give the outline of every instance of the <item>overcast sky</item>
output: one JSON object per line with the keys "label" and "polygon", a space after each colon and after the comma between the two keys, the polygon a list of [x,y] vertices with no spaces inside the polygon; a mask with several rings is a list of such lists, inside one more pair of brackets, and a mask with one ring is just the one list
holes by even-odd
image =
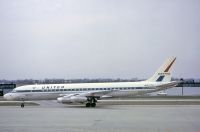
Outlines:
{"label": "overcast sky", "polygon": [[54,78],[62,78],[66,79],[79,78],[146,78],[150,77],[161,64],[170,56],[177,56],[177,61],[174,68],[173,77],[196,78],[200,78],[200,0],[0,0],[0,7],[0,79],[20,79],[31,78],[35,79]]}

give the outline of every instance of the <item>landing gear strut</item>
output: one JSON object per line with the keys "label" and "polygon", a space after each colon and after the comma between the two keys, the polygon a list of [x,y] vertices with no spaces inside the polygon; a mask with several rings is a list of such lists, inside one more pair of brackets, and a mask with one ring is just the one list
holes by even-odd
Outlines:
{"label": "landing gear strut", "polygon": [[25,104],[23,99],[22,98],[21,108],[24,108]]}
{"label": "landing gear strut", "polygon": [[21,103],[21,108],[24,108],[24,102]]}
{"label": "landing gear strut", "polygon": [[95,107],[96,105],[97,99],[96,101],[95,97],[88,97],[87,101],[89,102],[86,103],[86,107]]}

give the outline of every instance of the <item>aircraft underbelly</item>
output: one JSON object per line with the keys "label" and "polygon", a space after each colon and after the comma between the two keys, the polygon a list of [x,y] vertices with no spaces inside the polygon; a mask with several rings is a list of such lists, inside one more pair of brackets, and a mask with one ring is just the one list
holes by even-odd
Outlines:
{"label": "aircraft underbelly", "polygon": [[59,94],[55,93],[39,93],[35,94],[31,94],[27,96],[26,97],[27,100],[54,100],[58,98],[59,96]]}
{"label": "aircraft underbelly", "polygon": [[130,96],[143,95],[152,91],[153,90],[135,90],[133,91],[118,91],[107,94],[109,95],[107,96],[118,97]]}

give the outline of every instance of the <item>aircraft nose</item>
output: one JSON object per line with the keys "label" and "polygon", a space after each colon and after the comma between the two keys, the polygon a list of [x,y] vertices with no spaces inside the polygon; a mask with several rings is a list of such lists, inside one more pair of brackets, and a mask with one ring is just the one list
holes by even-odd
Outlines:
{"label": "aircraft nose", "polygon": [[9,93],[6,94],[2,97],[7,100],[11,100],[12,99],[12,95]]}
{"label": "aircraft nose", "polygon": [[58,97],[60,98],[57,98],[57,101],[58,103],[62,103],[62,97]]}
{"label": "aircraft nose", "polygon": [[7,99],[7,96],[9,95],[5,94],[3,96],[4,99]]}

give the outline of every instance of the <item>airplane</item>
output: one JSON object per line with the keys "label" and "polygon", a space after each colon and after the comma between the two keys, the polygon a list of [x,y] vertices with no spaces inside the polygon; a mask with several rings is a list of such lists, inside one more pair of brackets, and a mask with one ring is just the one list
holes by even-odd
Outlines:
{"label": "airplane", "polygon": [[[157,70],[153,76],[148,79],[143,81],[133,82],[118,82],[96,83],[89,83],[55,84],[45,84],[27,85],[18,87],[14,89],[9,93],[5,94],[4,97],[7,100],[25,101],[32,100],[57,100],[58,103],[68,104],[73,103],[80,103],[85,104],[86,107],[95,107],[98,100],[109,97],[118,97],[135,96],[142,95],[154,92],[160,91],[174,87],[180,83],[180,81],[171,81],[171,73],[172,67],[175,61],[176,61],[176,57],[170,57],[170,58],[166,60],[164,64]],[[24,107],[24,104],[22,102],[21,107]]]}

